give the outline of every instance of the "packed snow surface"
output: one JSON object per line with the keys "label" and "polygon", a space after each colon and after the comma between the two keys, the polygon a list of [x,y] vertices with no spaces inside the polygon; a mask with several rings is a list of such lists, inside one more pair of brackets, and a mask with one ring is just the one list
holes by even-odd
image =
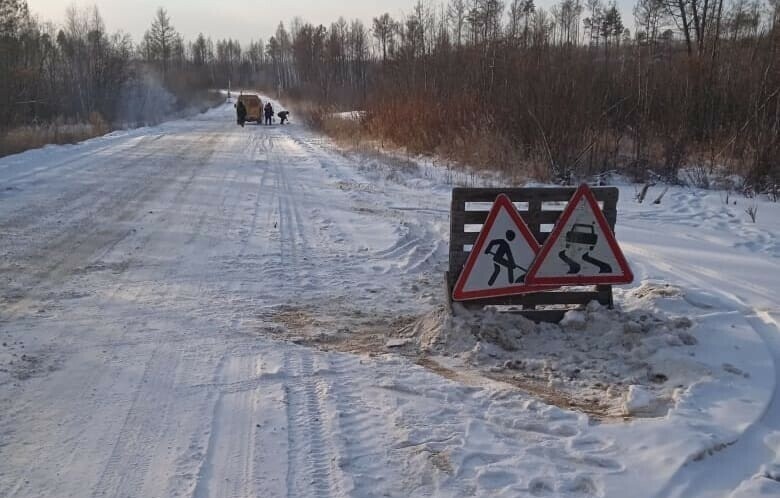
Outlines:
{"label": "packed snow surface", "polygon": [[[192,119],[115,133],[74,146],[54,146],[0,159],[0,497],[176,496],[187,497],[561,496],[690,498],[780,496],[779,292],[780,206],[767,201],[732,197],[728,205],[718,192],[672,187],[660,205],[634,202],[634,186],[622,186],[616,233],[638,281],[615,290],[616,309],[595,306],[569,312],[561,324],[536,325],[520,317],[493,312],[450,314],[444,293],[451,186],[496,184],[499,177],[464,173],[426,161],[388,154],[348,153],[299,125],[236,127],[231,103]],[[743,211],[753,202],[760,207],[755,225]]]}

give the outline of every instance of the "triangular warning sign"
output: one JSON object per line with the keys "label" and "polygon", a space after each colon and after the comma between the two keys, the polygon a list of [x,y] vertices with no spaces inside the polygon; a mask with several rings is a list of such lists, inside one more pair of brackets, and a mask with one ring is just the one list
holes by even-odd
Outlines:
{"label": "triangular warning sign", "polygon": [[460,301],[465,300],[512,295],[549,289],[550,287],[531,286],[525,283],[525,276],[540,247],[537,241],[509,198],[501,193],[495,201],[479,234],[453,290],[453,300]]}
{"label": "triangular warning sign", "polygon": [[593,193],[587,185],[583,184],[577,190],[565,209],[528,272],[526,279],[530,285],[579,285],[602,284],[625,284],[633,281],[633,274]]}

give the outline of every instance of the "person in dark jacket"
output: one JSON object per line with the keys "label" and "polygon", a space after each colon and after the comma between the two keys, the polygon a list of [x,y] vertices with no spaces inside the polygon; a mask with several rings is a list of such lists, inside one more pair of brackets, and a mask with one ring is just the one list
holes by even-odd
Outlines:
{"label": "person in dark jacket", "polygon": [[237,118],[237,122],[240,126],[244,127],[245,122],[246,120],[247,110],[243,102],[239,100],[236,105]]}
{"label": "person in dark jacket", "polygon": [[264,110],[265,112],[265,124],[267,125],[271,125],[274,112],[273,108],[270,102],[268,102],[265,106]]}
{"label": "person in dark jacket", "polygon": [[280,111],[277,115],[280,119],[280,124],[284,125],[287,120],[288,122],[288,119],[289,111]]}

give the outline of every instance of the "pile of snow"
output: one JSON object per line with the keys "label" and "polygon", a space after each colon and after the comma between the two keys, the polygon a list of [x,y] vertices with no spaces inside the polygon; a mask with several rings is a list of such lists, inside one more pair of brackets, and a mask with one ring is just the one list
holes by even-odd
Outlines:
{"label": "pile of snow", "polygon": [[[700,404],[715,403],[718,395],[730,398],[740,390],[759,400],[770,386],[751,377],[772,366],[764,363],[766,353],[756,351],[755,334],[738,315],[714,316],[710,310],[719,305],[702,291],[686,290],[661,282],[648,281],[630,290],[615,289],[616,309],[609,309],[593,302],[583,309],[568,311],[560,323],[535,323],[519,315],[489,309],[472,313],[460,309],[454,316],[443,304],[419,315],[381,312],[366,313],[349,307],[308,310],[291,307],[276,308],[270,317],[274,336],[326,350],[366,353],[372,355],[393,354],[405,356],[445,376],[476,385],[502,385],[521,389],[550,404],[600,417],[634,418],[663,417],[676,408],[694,409]],[[721,390],[714,398],[709,392],[717,384]]]}
{"label": "pile of snow", "polygon": [[735,498],[750,498],[766,496],[767,497],[780,495],[780,432],[774,431],[766,435],[762,441],[767,450],[773,455],[772,461],[761,466],[758,472],[750,479],[743,482],[730,497]]}
{"label": "pile of snow", "polygon": [[356,121],[360,120],[365,117],[366,111],[354,110],[352,111],[339,112],[330,114],[331,118]]}
{"label": "pile of snow", "polygon": [[637,385],[631,385],[626,393],[624,401],[622,405],[623,412],[628,415],[640,415],[644,413],[654,413],[658,406],[659,400],[652,391],[643,386]]}
{"label": "pile of snow", "polygon": [[454,370],[475,369],[487,377],[508,382],[540,396],[547,401],[603,415],[624,416],[662,416],[675,401],[681,388],[685,388],[711,374],[711,368],[695,359],[695,347],[698,343],[691,318],[683,316],[670,316],[646,303],[639,305],[639,301],[656,300],[665,296],[681,300],[681,291],[673,287],[646,285],[634,290],[629,297],[630,306],[608,309],[593,301],[584,310],[569,310],[560,324],[548,323],[537,324],[521,316],[492,310],[476,313],[460,312],[453,316],[438,310],[427,315],[407,329],[403,335],[416,334],[420,349]]}

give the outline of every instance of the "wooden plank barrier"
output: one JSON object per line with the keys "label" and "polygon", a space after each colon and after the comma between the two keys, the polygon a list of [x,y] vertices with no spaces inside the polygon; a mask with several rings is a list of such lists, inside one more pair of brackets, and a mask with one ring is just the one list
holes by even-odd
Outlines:
{"label": "wooden plank barrier", "polygon": [[[447,276],[447,291],[451,300],[452,291],[481,228],[496,197],[502,193],[510,198],[539,243],[543,244],[576,189],[575,187],[536,187],[530,188],[454,188],[452,192],[450,230],[449,269]],[[506,311],[522,314],[533,321],[559,322],[567,310],[576,307],[581,307],[594,300],[608,307],[613,307],[612,285],[598,285],[539,292],[520,295],[464,301],[457,303],[471,310],[492,306],[510,307]],[[592,190],[613,232],[615,229],[619,191],[616,187],[593,187]]]}

